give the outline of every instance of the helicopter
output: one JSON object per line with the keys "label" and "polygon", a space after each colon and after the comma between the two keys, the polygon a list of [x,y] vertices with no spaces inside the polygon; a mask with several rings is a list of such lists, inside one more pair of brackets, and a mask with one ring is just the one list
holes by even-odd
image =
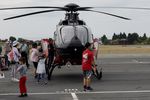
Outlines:
{"label": "helicopter", "polygon": [[[40,6],[26,7],[22,7],[4,8],[0,8],[0,10],[7,10],[26,9],[46,9],[47,10],[40,11],[38,11],[30,13],[24,14],[6,18],[3,20],[9,20],[27,16],[39,14],[44,13],[55,12],[66,11],[64,20],[61,20],[56,27],[56,31],[54,33],[54,42],[55,54],[54,58],[55,57],[53,61],[48,68],[48,79],[50,80],[54,69],[58,66],[58,67],[66,65],[81,65],[82,59],[82,53],[85,49],[84,46],[87,42],[95,44],[94,43],[94,38],[90,28],[87,26],[85,21],[81,20],[80,20],[78,11],[79,12],[80,11],[92,12],[99,13],[115,17],[126,20],[132,20],[129,18],[125,17],[106,12],[93,10],[93,8],[97,8],[122,9],[135,9],[146,10],[150,10],[150,8],[129,7],[81,7],[78,5],[74,3],[69,3],[63,7],[47,6]],[[102,76],[102,71],[101,69],[99,73],[97,69],[96,71],[96,75],[95,75],[99,80]],[[98,53],[96,53],[95,57],[96,56],[97,58]],[[97,46],[97,52],[99,48]],[[51,9],[49,10],[48,11],[47,9]]]}

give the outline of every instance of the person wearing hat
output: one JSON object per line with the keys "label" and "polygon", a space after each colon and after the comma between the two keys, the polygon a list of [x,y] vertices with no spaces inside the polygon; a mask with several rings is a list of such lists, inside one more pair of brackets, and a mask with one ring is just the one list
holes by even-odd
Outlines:
{"label": "person wearing hat", "polygon": [[12,49],[11,53],[12,51],[13,57],[12,56],[13,60],[14,61],[10,61],[12,62],[11,68],[12,66],[11,70],[12,68],[11,76],[12,74],[12,81],[14,81],[19,82],[19,81],[16,77],[16,71],[19,65],[19,59],[21,56],[21,54],[19,52],[17,46],[18,48],[19,42],[15,41],[14,41],[12,45],[13,45]]}
{"label": "person wearing hat", "polygon": [[89,90],[94,90],[90,87],[91,81],[92,69],[96,68],[95,67],[94,64],[95,66],[94,61],[94,56],[92,50],[92,44],[88,42],[85,44],[85,48],[87,48],[83,51],[82,56],[82,64],[83,78],[83,85],[84,91]]}
{"label": "person wearing hat", "polygon": [[25,40],[23,40],[20,48],[21,55],[23,58],[24,56],[26,60],[26,64],[27,68],[29,68],[28,57],[28,53],[29,49],[27,45]]}

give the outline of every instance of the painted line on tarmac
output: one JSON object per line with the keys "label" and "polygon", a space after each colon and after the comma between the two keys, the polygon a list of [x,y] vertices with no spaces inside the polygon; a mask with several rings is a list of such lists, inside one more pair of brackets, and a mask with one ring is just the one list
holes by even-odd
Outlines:
{"label": "painted line on tarmac", "polygon": [[73,98],[73,100],[79,100],[76,94],[75,93],[71,93],[71,94]]}
{"label": "painted line on tarmac", "polygon": [[150,64],[150,62],[143,62],[137,61],[139,62],[107,62],[109,63],[105,62],[106,63],[102,62],[101,64]]}
{"label": "painted line on tarmac", "polygon": [[[28,95],[49,95],[62,94],[69,94],[71,93],[59,92],[49,92],[45,93],[28,93]],[[0,96],[10,96],[19,95],[21,93],[0,93]]]}
{"label": "painted line on tarmac", "polygon": [[80,94],[118,94],[123,93],[121,94],[132,93],[150,93],[150,90],[140,90],[138,91],[104,91],[90,92],[77,92]]}
{"label": "painted line on tarmac", "polygon": [[[73,100],[78,100],[77,96],[75,95],[78,94],[118,94],[123,93],[121,94],[130,93],[150,93],[150,90],[141,90],[137,91],[103,91],[89,92],[78,92],[74,93],[72,92],[71,94],[74,99],[75,98],[77,98]],[[43,93],[27,93],[30,95],[53,95],[66,94],[70,94],[69,92],[59,91],[55,92],[49,92],[45,93],[47,92]],[[9,96],[18,95],[21,93],[0,93],[0,96]]]}

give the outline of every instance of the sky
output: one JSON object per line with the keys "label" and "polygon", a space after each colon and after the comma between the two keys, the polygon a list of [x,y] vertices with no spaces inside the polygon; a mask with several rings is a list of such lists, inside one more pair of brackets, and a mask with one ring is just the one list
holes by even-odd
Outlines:
{"label": "sky", "polygon": [[[56,26],[62,18],[63,20],[65,16],[65,12],[59,12],[47,13],[20,18],[11,20],[4,21],[3,19],[9,17],[26,13],[34,11],[42,10],[41,9],[37,9],[35,10],[32,9],[28,10],[22,10],[0,11],[0,38],[3,39],[7,39],[11,36],[20,37],[27,39],[37,40],[39,39],[53,37],[53,34],[56,29]],[[108,12],[130,18],[133,19],[129,21],[109,16],[92,12],[79,12],[80,14],[79,16],[82,21],[83,19],[90,28],[91,28],[92,32],[94,35],[94,37],[98,37],[98,38],[105,34],[106,34],[108,38],[112,37],[113,33],[119,34],[121,32],[131,33],[135,32],[140,33],[138,34],[142,36],[145,32],[149,37],[150,35],[150,9],[149,11],[139,10],[132,10],[112,9],[95,9],[95,10]],[[75,3],[81,6],[90,6],[95,7],[104,6],[125,7],[150,7],[150,0],[0,0],[0,8],[10,7],[31,6],[59,6],[61,7],[69,3]]]}

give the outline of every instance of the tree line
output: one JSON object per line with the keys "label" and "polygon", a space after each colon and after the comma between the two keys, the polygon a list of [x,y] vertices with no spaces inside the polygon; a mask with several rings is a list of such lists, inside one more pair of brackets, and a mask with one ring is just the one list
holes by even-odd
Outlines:
{"label": "tree line", "polygon": [[107,45],[112,44],[123,45],[123,44],[127,45],[142,44],[146,44],[144,45],[149,44],[150,44],[150,37],[147,37],[146,33],[143,34],[143,36],[139,36],[138,33],[133,32],[135,33],[128,33],[127,36],[125,32],[122,33],[121,31],[120,34],[118,34],[114,33],[111,39],[108,39],[106,35],[103,35],[100,39],[103,44]]}
{"label": "tree line", "polygon": [[[147,37],[146,33],[143,34],[143,36],[139,36],[138,33],[133,32],[135,33],[128,33],[127,36],[125,32],[122,33],[121,31],[120,34],[118,34],[114,33],[111,39],[108,39],[106,35],[104,35],[100,38],[101,42],[105,45],[114,45],[112,44],[119,45],[131,45],[138,44],[142,44],[147,45],[145,44],[150,44],[150,37]],[[21,38],[16,39],[16,37],[12,36],[10,36],[9,39],[9,41],[14,42],[12,41],[18,40],[18,42],[20,42],[24,40],[26,41],[30,41],[28,40]],[[8,39],[2,40],[0,38],[0,42],[4,42],[8,41]],[[33,40],[29,40],[31,41]]]}

